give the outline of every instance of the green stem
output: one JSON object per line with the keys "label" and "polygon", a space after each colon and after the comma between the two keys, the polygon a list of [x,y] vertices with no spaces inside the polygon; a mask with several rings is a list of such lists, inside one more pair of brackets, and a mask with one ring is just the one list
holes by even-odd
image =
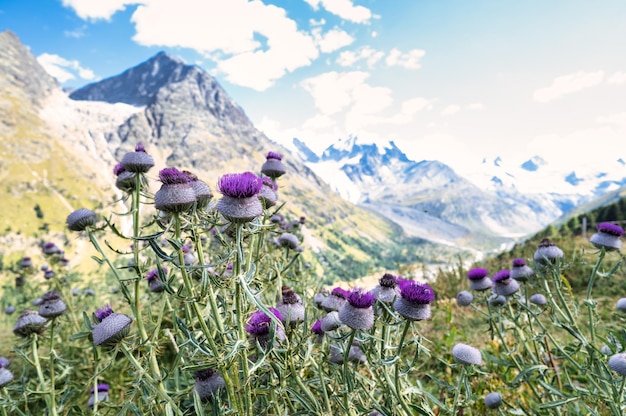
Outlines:
{"label": "green stem", "polygon": [[454,399],[453,408],[451,415],[455,416],[457,412],[457,409],[459,405],[459,400],[461,389],[461,387],[465,384],[466,376],[466,370],[465,365],[462,365],[461,370],[461,372],[457,386]]}
{"label": "green stem", "polygon": [[56,321],[56,317],[51,320],[50,330],[49,328],[50,333],[49,358],[50,385],[50,397],[51,405],[56,411],[55,386],[55,378],[54,343],[54,330]]}
{"label": "green stem", "polygon": [[401,405],[407,414],[411,414],[411,411],[407,404],[402,395],[402,390],[400,386],[400,378],[399,376],[402,350],[404,346],[404,342],[413,321],[407,319],[399,342],[397,355],[398,359],[394,366],[394,387]]}
{"label": "green stem", "polygon": [[[31,338],[31,346],[33,358],[33,363],[35,367],[42,390],[45,388],[45,380],[41,366],[38,353],[38,349],[37,334],[33,334]],[[46,397],[46,403],[49,415],[53,416],[57,416],[57,411],[53,401],[53,397],[51,391]]]}
{"label": "green stem", "polygon": [[[235,284],[236,290],[235,298],[236,308],[236,316],[239,340],[246,340],[246,335],[244,318],[243,297],[241,282],[239,278],[242,272],[242,267],[244,258],[243,249],[243,223],[236,223],[236,237],[235,241],[236,247],[236,257],[233,266],[233,273],[238,278]],[[249,370],[247,349],[242,349],[240,360],[242,370],[244,394],[245,415],[252,415],[252,400],[249,382]]]}

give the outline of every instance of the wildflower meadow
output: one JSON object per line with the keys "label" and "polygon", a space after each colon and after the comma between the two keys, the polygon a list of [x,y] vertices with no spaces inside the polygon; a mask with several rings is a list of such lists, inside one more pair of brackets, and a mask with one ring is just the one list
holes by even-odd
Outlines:
{"label": "wildflower meadow", "polygon": [[[150,183],[148,172],[158,169],[143,145],[139,144],[112,169],[112,179],[123,193],[124,211],[95,212],[81,207],[67,217],[67,233],[95,250],[96,278],[88,279],[70,266],[60,241],[42,242],[40,257],[25,257],[3,271],[0,326],[4,331],[0,348],[0,415],[473,415],[621,415],[625,413],[626,362],[625,299],[618,293],[593,294],[605,282],[625,279],[621,243],[624,231],[617,224],[601,223],[586,244],[584,255],[571,255],[546,237],[528,255],[502,260],[497,270],[482,264],[441,274],[436,281],[424,281],[393,271],[382,271],[374,287],[326,286],[302,254],[307,250],[302,231],[308,219],[291,217],[280,193],[281,184],[290,179],[280,154],[270,151],[258,172],[224,172],[214,190],[190,171],[168,166],[158,171],[159,184]],[[573,290],[571,278],[584,281],[584,290]],[[447,279],[459,282],[453,293]],[[121,218],[132,224],[125,229],[119,225]]]}

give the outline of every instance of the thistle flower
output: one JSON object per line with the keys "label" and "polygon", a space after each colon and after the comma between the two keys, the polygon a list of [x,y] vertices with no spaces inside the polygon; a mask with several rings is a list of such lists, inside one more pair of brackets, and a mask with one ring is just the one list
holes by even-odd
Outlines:
{"label": "thistle flower", "polygon": [[523,282],[528,280],[534,273],[532,269],[526,264],[524,259],[520,258],[515,258],[512,262],[512,267],[510,270],[510,277],[518,281],[522,281]]}
{"label": "thistle flower", "polygon": [[480,350],[474,347],[462,343],[458,343],[453,346],[452,353],[453,357],[459,362],[463,364],[470,365],[482,365],[482,358]]}
{"label": "thistle flower", "polygon": [[112,347],[121,341],[129,332],[132,320],[128,315],[113,312],[112,308],[107,304],[102,309],[98,309],[95,314],[96,319],[98,322],[93,328],[92,335],[95,346]]}
{"label": "thistle flower", "polygon": [[477,291],[483,291],[491,288],[493,284],[492,280],[488,276],[488,271],[483,268],[475,268],[468,271],[467,277],[470,283],[470,289]]}
{"label": "thistle flower", "polygon": [[321,329],[325,332],[329,332],[337,329],[343,325],[342,321],[340,320],[339,315],[337,311],[329,311],[321,320]]}
{"label": "thistle flower", "polygon": [[494,292],[499,295],[504,296],[510,296],[517,292],[520,287],[518,282],[514,279],[510,279],[510,271],[507,269],[498,271],[492,278]]}
{"label": "thistle flower", "polygon": [[372,307],[376,301],[376,299],[372,293],[364,291],[363,289],[357,288],[352,290],[348,296],[347,300],[339,310],[339,318],[344,324],[353,329],[358,329],[369,330],[374,324],[374,310]]}
{"label": "thistle flower", "polygon": [[546,298],[543,294],[537,293],[538,294],[533,294],[529,299],[530,302],[540,306],[544,305],[547,303],[547,299]]}
{"label": "thistle flower", "polygon": [[622,242],[620,239],[624,234],[624,230],[620,226],[606,222],[597,224],[597,232],[590,237],[589,241],[597,248],[604,248],[608,251],[615,251],[620,250],[622,246]]}
{"label": "thistle flower", "polygon": [[122,167],[128,172],[135,173],[145,173],[149,171],[154,165],[154,160],[151,156],[147,154],[143,145],[140,141],[136,146],[134,152],[130,152],[124,155],[121,162]]}
{"label": "thistle flower", "polygon": [[[329,360],[333,363],[338,364],[342,364],[344,361],[344,351],[342,347],[336,344],[332,344],[330,347],[329,356]],[[366,363],[367,359],[365,355],[359,346],[353,344],[350,348],[348,355],[348,361],[353,362],[362,363]]]}
{"label": "thistle flower", "polygon": [[52,242],[48,242],[43,245],[42,250],[44,255],[53,255],[58,254],[62,251],[56,246],[56,244]]}
{"label": "thistle flower", "polygon": [[44,272],[44,277],[46,280],[50,280],[50,279],[54,278],[55,274],[55,272],[53,270],[49,269]]}
{"label": "thistle flower", "polygon": [[154,197],[155,208],[168,214],[188,211],[196,201],[196,195],[194,190],[190,183],[189,177],[184,173],[175,168],[164,168],[159,173],[159,178],[162,183],[161,187],[156,193]]}
{"label": "thistle flower", "polygon": [[33,268],[33,265],[31,257],[24,257],[20,260],[19,267],[22,269],[29,269]]}
{"label": "thistle flower", "polygon": [[13,330],[14,334],[22,337],[26,337],[34,333],[41,334],[45,329],[45,325],[47,322],[46,318],[42,317],[35,311],[29,309],[25,309],[21,314],[16,323]]}
{"label": "thistle flower", "polygon": [[225,380],[212,368],[195,371],[195,380],[194,389],[202,401],[210,400],[212,397],[219,393],[219,391],[225,388]]}
{"label": "thistle flower", "polygon": [[116,177],[116,182],[115,184],[117,188],[125,192],[130,193],[135,189],[136,185],[135,173],[130,172],[126,171],[121,163],[119,163],[114,166],[113,172]]}
{"label": "thistle flower", "polygon": [[5,386],[11,382],[13,380],[14,376],[13,374],[8,368],[4,367],[0,367],[0,388]]}
{"label": "thistle flower", "polygon": [[[272,319],[266,313],[260,310],[253,313],[246,324],[246,330],[251,336],[252,342],[258,342],[261,348],[266,348],[271,340],[270,337],[270,330]],[[279,325],[276,325],[274,334],[275,340],[281,343],[287,338],[283,327]],[[281,323],[283,318],[280,312],[275,308],[269,308],[269,310]]]}
{"label": "thistle flower", "polygon": [[282,162],[282,155],[275,152],[271,151],[267,153],[265,162],[261,168],[261,172],[265,175],[273,179],[275,179],[281,176],[286,173],[286,169]]}
{"label": "thistle flower", "polygon": [[288,233],[282,233],[278,238],[277,243],[282,247],[284,247],[293,250],[297,250],[299,247],[299,243],[298,238],[294,234]]}
{"label": "thistle flower", "polygon": [[15,306],[11,305],[8,305],[4,310],[5,314],[10,315],[14,313],[16,309]]}
{"label": "thistle flower", "polygon": [[327,297],[322,301],[321,306],[322,309],[328,312],[333,311],[338,311],[343,305],[345,303],[349,293],[348,291],[340,287],[335,287]]}
{"label": "thistle flower", "polygon": [[457,294],[456,299],[456,301],[459,306],[468,306],[472,303],[473,299],[473,294],[467,291],[461,291]]}
{"label": "thistle flower", "polygon": [[321,319],[317,319],[311,328],[311,332],[317,335],[316,340],[317,343],[321,343],[323,340],[324,332],[321,325],[322,321]]}
{"label": "thistle flower", "polygon": [[611,356],[608,361],[608,365],[610,369],[623,376],[626,376],[626,353],[619,353]]}
{"label": "thistle flower", "polygon": [[85,208],[81,208],[74,211],[66,217],[66,223],[69,230],[74,231],[84,231],[87,227],[91,227],[95,225],[97,220],[96,215],[93,211]]}
{"label": "thistle flower", "polygon": [[187,175],[190,181],[189,182],[195,194],[196,200],[196,204],[197,208],[202,209],[206,208],[213,196],[213,194],[208,185],[203,181],[199,179],[196,175],[192,173],[187,171],[183,171],[184,174]]}
{"label": "thistle flower", "polygon": [[621,311],[626,311],[626,298],[620,298],[616,303],[616,309],[617,309]]}
{"label": "thistle flower", "polygon": [[[148,271],[145,276],[147,283],[148,281],[150,291],[154,293],[159,293],[164,291],[165,287],[159,276],[159,268]],[[164,267],[161,269],[164,275],[167,275],[168,269]]]}
{"label": "thistle flower", "polygon": [[263,207],[258,195],[263,185],[262,180],[252,172],[245,172],[243,173],[227,174],[219,178],[218,187],[223,197],[217,202],[216,209],[228,220],[235,223],[243,223],[251,221],[263,213]]}
{"label": "thistle flower", "polygon": [[415,321],[429,319],[431,315],[430,303],[434,300],[435,296],[433,289],[429,285],[420,283],[416,281],[410,280],[402,283],[400,291],[400,296],[393,303],[393,308],[401,315],[407,319]]}
{"label": "thistle flower", "polygon": [[278,188],[277,184],[269,177],[262,177],[262,181],[263,185],[260,192],[258,196],[263,203],[265,208],[268,208],[276,205],[278,198],[277,192]]}
{"label": "thistle flower", "polygon": [[10,364],[10,360],[5,357],[1,356],[0,357],[0,368],[8,368],[8,367]]}
{"label": "thistle flower", "polygon": [[545,238],[539,243],[538,247],[533,256],[535,262],[540,265],[547,265],[555,262],[559,259],[563,258],[564,255],[563,252],[554,242],[547,238]]}
{"label": "thistle flower", "polygon": [[505,305],[507,301],[506,297],[502,295],[498,295],[497,293],[492,293],[487,300],[490,306],[498,307],[503,306]]}
{"label": "thistle flower", "polygon": [[382,302],[389,303],[393,302],[396,297],[399,296],[400,290],[396,276],[389,273],[385,273],[378,281],[378,285],[373,288],[371,292],[378,301]]}
{"label": "thistle flower", "polygon": [[305,310],[301,297],[297,294],[288,286],[283,286],[282,291],[282,299],[277,303],[276,308],[280,313],[282,317],[282,322],[286,325],[292,323],[300,322],[304,320]]}
{"label": "thistle flower", "polygon": [[105,383],[100,383],[97,385],[97,389],[95,392],[93,386],[90,387],[89,391],[91,395],[88,400],[87,404],[89,408],[93,408],[97,397],[97,402],[104,402],[109,400],[109,385]]}
{"label": "thistle flower", "polygon": [[500,393],[498,392],[494,392],[487,394],[484,398],[484,403],[487,408],[491,409],[495,409],[501,406],[502,402],[502,397]]}
{"label": "thistle flower", "polygon": [[58,292],[54,291],[49,291],[42,296],[42,301],[40,305],[39,311],[39,315],[45,318],[53,318],[57,317],[61,315],[66,311],[67,307],[63,300]]}
{"label": "thistle flower", "polygon": [[329,294],[328,290],[324,289],[322,289],[319,293],[315,294],[313,300],[316,307],[320,309],[322,308],[322,304],[325,299],[329,296]]}

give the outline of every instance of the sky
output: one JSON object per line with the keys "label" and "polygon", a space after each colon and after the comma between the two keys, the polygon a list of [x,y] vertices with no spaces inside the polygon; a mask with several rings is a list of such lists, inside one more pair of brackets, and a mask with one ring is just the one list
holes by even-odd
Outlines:
{"label": "sky", "polygon": [[284,144],[297,137],[319,153],[331,144],[355,135],[362,143],[393,141],[414,160],[433,159],[449,164],[458,171],[471,170],[485,158],[519,164],[537,154],[550,163],[565,167],[600,164],[622,157],[626,161],[626,1],[620,0],[515,0],[50,0],[32,1],[0,0],[0,30],[12,30],[63,87],[74,88],[121,73],[163,50],[209,71],[268,138]]}

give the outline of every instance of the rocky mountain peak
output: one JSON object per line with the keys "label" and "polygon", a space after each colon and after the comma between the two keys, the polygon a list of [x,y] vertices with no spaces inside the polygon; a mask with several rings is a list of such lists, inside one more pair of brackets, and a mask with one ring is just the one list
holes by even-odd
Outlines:
{"label": "rocky mountain peak", "polygon": [[17,35],[10,31],[0,32],[0,73],[7,74],[0,78],[0,91],[11,94],[19,92],[21,95],[25,95],[28,100],[37,105],[54,90],[60,88],[56,80],[45,71],[38,62],[36,58],[28,48],[22,44]]}

